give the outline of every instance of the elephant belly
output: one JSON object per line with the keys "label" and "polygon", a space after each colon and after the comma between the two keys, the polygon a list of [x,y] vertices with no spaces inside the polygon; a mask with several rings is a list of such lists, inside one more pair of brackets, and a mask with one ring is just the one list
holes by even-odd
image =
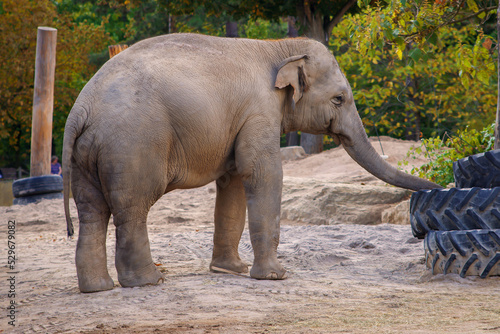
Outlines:
{"label": "elephant belly", "polygon": [[230,173],[225,171],[221,168],[214,168],[212,171],[208,169],[201,171],[188,168],[185,172],[180,174],[184,176],[181,178],[177,178],[169,184],[167,188],[167,192],[176,189],[188,189],[201,187],[225,175],[230,175]]}

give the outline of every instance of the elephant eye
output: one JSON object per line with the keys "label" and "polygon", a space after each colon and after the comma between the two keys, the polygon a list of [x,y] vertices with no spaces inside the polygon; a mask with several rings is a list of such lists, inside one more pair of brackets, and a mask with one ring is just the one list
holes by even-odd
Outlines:
{"label": "elephant eye", "polygon": [[343,95],[339,95],[335,97],[332,100],[332,102],[336,105],[341,105],[344,100],[344,96]]}

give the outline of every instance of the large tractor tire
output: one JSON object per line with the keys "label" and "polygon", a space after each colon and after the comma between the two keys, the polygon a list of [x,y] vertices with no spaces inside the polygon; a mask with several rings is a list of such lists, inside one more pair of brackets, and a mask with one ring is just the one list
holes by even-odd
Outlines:
{"label": "large tractor tire", "polygon": [[466,230],[484,229],[488,230],[495,229],[500,229],[500,187],[492,189],[477,188],[465,189],[459,189],[455,188],[447,189],[442,189],[424,190],[413,193],[410,202],[410,219],[412,231],[414,236],[423,239],[428,232],[435,231]]}
{"label": "large tractor tire", "polygon": [[500,230],[480,230],[458,231],[432,231],[427,234],[424,241],[424,245],[426,257],[426,264],[428,268],[432,269],[433,274],[446,274],[451,273],[458,274],[462,277],[469,276],[478,276],[482,278],[500,275]]}
{"label": "large tractor tire", "polygon": [[43,175],[45,176],[40,176],[21,179],[14,181],[12,185],[12,189],[14,197],[17,198],[42,194],[61,192],[63,191],[63,181],[61,176],[57,175]]}
{"label": "large tractor tire", "polygon": [[467,188],[476,187],[487,188],[500,187],[500,149],[474,155],[455,161],[453,165],[455,183],[457,188]]}

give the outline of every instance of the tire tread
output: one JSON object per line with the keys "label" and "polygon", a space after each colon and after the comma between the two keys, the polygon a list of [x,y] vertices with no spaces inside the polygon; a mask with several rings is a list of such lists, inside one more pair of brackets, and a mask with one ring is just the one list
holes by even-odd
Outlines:
{"label": "tire tread", "polygon": [[427,233],[431,231],[465,230],[486,229],[500,229],[500,213],[498,209],[500,206],[500,189],[484,189],[475,187],[468,189],[443,189],[423,190],[413,193],[410,202],[410,221],[413,235],[418,238],[424,238]]}
{"label": "tire tread", "polygon": [[455,161],[453,165],[455,183],[457,188],[469,188],[474,187],[489,188],[500,187],[500,149],[498,149],[474,155]]}
{"label": "tire tread", "polygon": [[427,267],[432,269],[433,274],[458,274],[462,277],[469,276],[477,276],[484,278],[491,276],[500,276],[500,229],[494,230],[445,231],[432,231],[425,236],[424,244]]}

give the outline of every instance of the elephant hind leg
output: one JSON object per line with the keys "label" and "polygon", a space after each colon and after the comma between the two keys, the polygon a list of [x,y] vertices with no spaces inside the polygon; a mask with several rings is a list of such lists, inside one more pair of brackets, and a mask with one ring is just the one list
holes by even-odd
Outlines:
{"label": "elephant hind leg", "polygon": [[101,191],[83,175],[78,168],[73,168],[72,175],[72,189],[78,210],[79,220],[79,232],[75,260],[76,264],[79,288],[81,292],[95,292],[113,289],[114,283],[109,274],[107,267],[106,244],[106,237],[110,214],[110,210]]}
{"label": "elephant hind leg", "polygon": [[122,210],[114,216],[114,221],[116,228],[116,250],[115,263],[118,275],[118,280],[123,287],[133,287],[147,285],[154,285],[164,282],[164,277],[156,267],[152,259],[149,242],[146,224],[147,210],[142,210],[136,207]]}
{"label": "elephant hind leg", "polygon": [[217,272],[216,268],[220,268],[240,273],[244,273],[248,272],[248,265],[241,260],[238,253],[238,247],[245,223],[246,207],[246,202],[243,184],[239,175],[231,175],[228,173],[217,180],[217,192],[215,212],[215,221],[214,242],[213,255],[210,267],[211,271]]}
{"label": "elephant hind leg", "polygon": [[152,259],[146,225],[146,219],[147,213],[144,215],[135,215],[134,209],[130,211],[124,211],[114,216],[114,220],[116,227],[116,250],[115,263],[118,275],[118,279],[122,287],[132,287],[148,285],[154,285],[164,282],[164,277],[156,267]]}
{"label": "elephant hind leg", "polygon": [[116,231],[115,265],[119,283],[124,287],[133,287],[163,283],[164,277],[153,262],[151,253],[146,221],[148,213],[152,205],[163,195],[168,184],[168,180],[165,171],[168,167],[162,159],[155,159],[156,155],[151,153],[151,149],[127,141],[127,152],[104,152],[100,165],[100,173],[106,199],[110,207]]}

